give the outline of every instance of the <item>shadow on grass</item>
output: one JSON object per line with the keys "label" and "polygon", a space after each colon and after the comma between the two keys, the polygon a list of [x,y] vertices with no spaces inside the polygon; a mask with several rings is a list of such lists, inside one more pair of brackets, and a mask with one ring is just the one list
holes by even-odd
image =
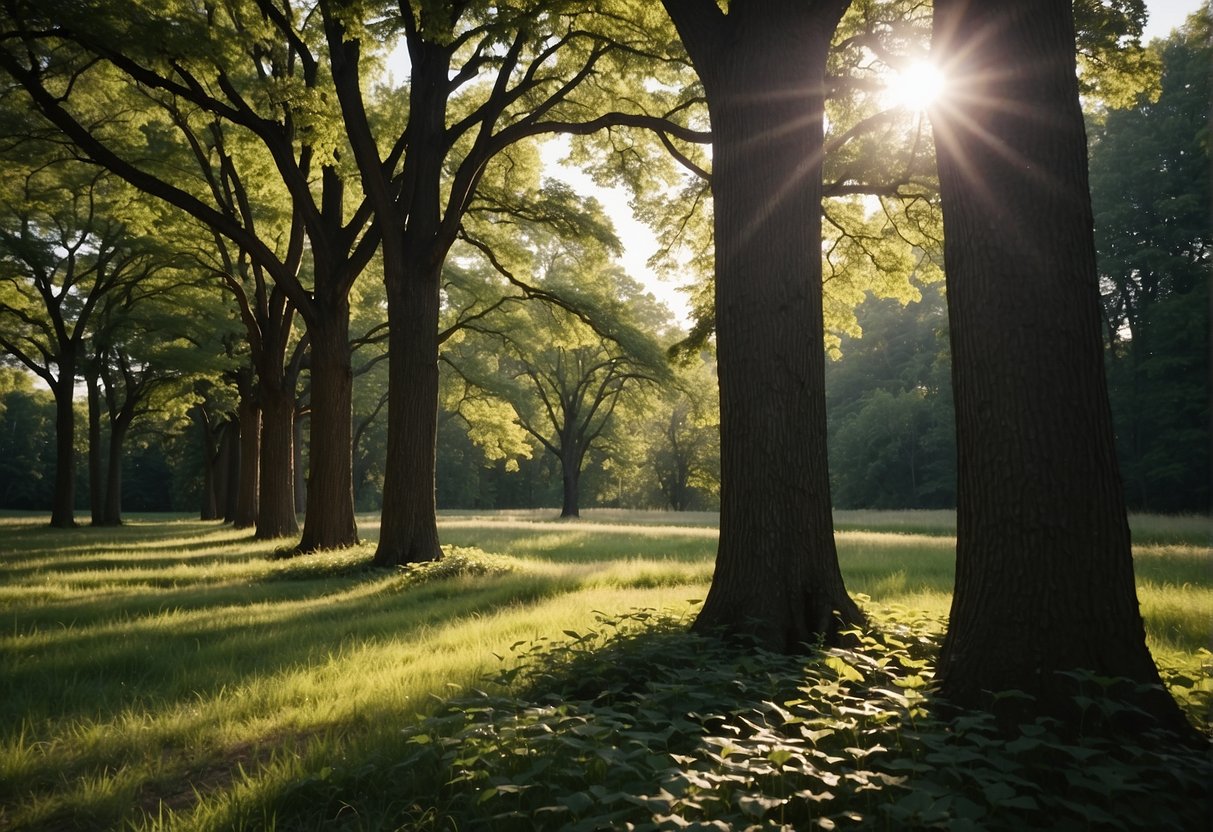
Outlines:
{"label": "shadow on grass", "polygon": [[569,641],[521,645],[527,661],[493,681],[517,692],[510,696],[485,694],[450,700],[439,713],[341,761],[313,759],[309,774],[280,789],[263,809],[277,829],[533,830],[817,828],[978,830],[1199,828],[1208,815],[1207,790],[1213,770],[1207,753],[1171,749],[1159,737],[1062,739],[1048,719],[1022,725],[1019,737],[1007,737],[981,712],[935,718],[929,688],[937,632],[889,621],[883,632],[864,633],[859,651],[825,650],[806,657],[784,656],[686,633],[684,624],[644,612],[602,622],[607,632],[569,633]]}

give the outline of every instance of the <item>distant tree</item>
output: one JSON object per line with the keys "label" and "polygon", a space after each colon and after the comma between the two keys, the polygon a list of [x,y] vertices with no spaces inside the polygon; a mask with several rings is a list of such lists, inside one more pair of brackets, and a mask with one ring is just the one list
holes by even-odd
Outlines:
{"label": "distant tree", "polygon": [[641,444],[638,455],[628,475],[643,481],[645,472],[654,482],[658,507],[680,511],[711,508],[717,505],[720,486],[720,453],[719,414],[714,362],[707,355],[690,356],[683,366],[675,367],[674,382],[649,393],[627,427]]}
{"label": "distant tree", "polygon": [[[475,366],[455,353],[448,360],[469,383],[510,404],[522,429],[561,462],[562,517],[579,517],[581,472],[591,449],[601,443],[622,397],[639,384],[656,381],[669,375],[660,345],[638,323],[638,303],[653,301],[644,298],[641,286],[611,266],[592,269],[586,261],[563,256],[549,265],[548,278],[540,284],[552,285],[562,277],[571,281],[570,270],[577,268],[576,279],[590,288],[582,299],[585,319],[559,306],[537,301],[517,305],[493,319],[492,324],[478,322],[475,328],[480,337],[470,337],[459,347],[477,354],[495,356],[490,367],[477,360]],[[592,306],[591,292],[599,298]]]}
{"label": "distant tree", "polygon": [[[995,710],[1009,727],[1038,714],[1057,716],[1084,730],[1119,729],[1139,724],[1142,711],[1169,729],[1191,735],[1192,730],[1163,686],[1146,645],[1135,589],[1132,555],[1104,375],[1086,146],[1075,68],[1075,28],[1070,4],[1037,0],[1010,5],[992,0],[935,0],[934,53],[952,80],[949,94],[933,110],[945,228],[945,247],[958,452],[956,585],[938,672],[941,697],[955,705]],[[1130,680],[1121,693],[1141,707],[1098,727],[1083,717],[1072,672],[1085,669],[1104,677]],[[1011,689],[1031,697],[996,697]]]}
{"label": "distant tree", "polygon": [[105,298],[147,278],[163,266],[163,251],[140,237],[122,217],[131,210],[121,185],[93,169],[55,158],[52,147],[43,146],[32,155],[10,159],[0,185],[0,323],[0,347],[46,383],[56,400],[56,472],[51,524],[57,527],[74,527],[76,456],[75,386],[86,359],[87,342],[95,325],[94,317]]}
{"label": "distant tree", "polygon": [[921,301],[903,305],[895,300],[871,298],[856,309],[863,337],[841,336],[839,358],[826,364],[826,382],[832,486],[837,508],[949,508],[955,506],[955,441],[947,344],[946,302],[939,283],[923,287]]}
{"label": "distant tree", "polygon": [[54,458],[49,452],[55,448],[55,402],[51,391],[34,389],[32,374],[23,369],[0,366],[0,507],[42,511],[50,503],[53,493]]}
{"label": "distant tree", "polygon": [[[122,474],[125,462],[126,440],[137,421],[155,414],[162,419],[182,418],[191,406],[194,381],[223,371],[217,355],[200,348],[208,339],[214,346],[224,328],[214,324],[224,311],[198,287],[189,284],[198,277],[173,268],[155,279],[145,279],[120,294],[118,300],[109,297],[100,317],[104,322],[91,339],[96,378],[101,382],[106,423],[106,458],[102,467],[104,477],[90,477],[91,482],[104,481],[101,518],[94,517],[94,524],[112,526],[121,524],[123,497]],[[99,432],[90,426],[90,458],[99,456],[92,446]],[[182,304],[199,312],[197,318],[180,316]],[[94,383],[90,384],[90,412],[91,408]]]}
{"label": "distant tree", "polygon": [[1209,270],[1213,260],[1213,201],[1210,197],[1209,100],[1213,44],[1208,5],[1158,47],[1162,61],[1162,82],[1157,101],[1143,94],[1130,107],[1102,112],[1091,130],[1091,186],[1111,399],[1129,506],[1142,510],[1207,511],[1210,504]]}

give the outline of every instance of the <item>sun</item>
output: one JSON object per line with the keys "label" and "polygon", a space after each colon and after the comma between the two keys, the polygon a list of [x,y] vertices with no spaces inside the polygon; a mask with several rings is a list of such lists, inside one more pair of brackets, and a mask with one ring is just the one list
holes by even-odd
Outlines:
{"label": "sun", "polygon": [[901,70],[890,75],[884,94],[884,98],[888,107],[897,107],[916,112],[924,110],[941,97],[946,85],[945,75],[936,66],[927,61],[917,61],[906,66]]}

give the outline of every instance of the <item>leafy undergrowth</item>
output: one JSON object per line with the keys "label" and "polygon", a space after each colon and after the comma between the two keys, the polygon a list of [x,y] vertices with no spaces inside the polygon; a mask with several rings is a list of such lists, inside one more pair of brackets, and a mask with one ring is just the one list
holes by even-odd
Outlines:
{"label": "leafy undergrowth", "polygon": [[[507,574],[517,569],[517,559],[486,552],[478,548],[446,545],[442,547],[443,557],[439,560],[404,565],[397,569],[399,576],[395,583],[398,588],[423,584],[431,581],[463,577],[496,576]],[[374,545],[366,543],[354,547],[312,553],[305,556],[274,554],[272,559],[278,561],[269,575],[270,579],[289,580],[311,580],[340,577],[381,571],[372,564]]]}
{"label": "leafy undergrowth", "polygon": [[[435,716],[403,730],[403,752],[344,768],[330,767],[287,786],[268,825],[278,829],[401,828],[422,830],[775,829],[1207,829],[1213,762],[1206,753],[1172,747],[1161,737],[1064,739],[1048,719],[1024,725],[1014,740],[998,735],[991,717],[975,712],[943,721],[930,713],[928,699],[942,623],[888,607],[876,614],[880,629],[860,634],[859,650],[824,650],[811,657],[790,657],[689,634],[684,621],[648,610],[600,620],[600,630],[514,645],[522,659],[485,686],[511,695],[483,693],[449,700]],[[1207,652],[1204,668],[1171,668],[1167,682],[1206,731],[1210,699]],[[1093,694],[1089,708],[1122,707]]]}

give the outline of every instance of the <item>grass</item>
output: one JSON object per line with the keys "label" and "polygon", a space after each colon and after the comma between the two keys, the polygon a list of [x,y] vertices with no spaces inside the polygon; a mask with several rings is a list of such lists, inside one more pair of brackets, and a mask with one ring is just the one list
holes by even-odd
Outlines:
{"label": "grass", "polygon": [[[714,516],[595,511],[579,522],[556,521],[552,512],[450,513],[440,521],[443,543],[461,548],[441,564],[400,573],[367,572],[372,545],[293,560],[274,560],[275,542],[256,542],[245,532],[186,518],[137,518],[120,529],[49,530],[43,517],[0,516],[0,829],[208,829],[316,826],[330,800],[359,807],[351,829],[424,825],[398,773],[386,786],[382,778],[416,751],[417,726],[477,688],[520,696],[516,683],[491,685],[484,680],[527,660],[517,645],[536,643],[558,652],[606,620],[630,622],[628,610],[652,609],[673,620],[688,621],[709,583],[715,546]],[[1209,687],[1207,651],[1213,592],[1207,519],[1134,518],[1139,593],[1152,649],[1167,672],[1196,713]],[[848,587],[883,614],[937,629],[950,601],[954,520],[945,512],[838,512],[838,547]],[[364,517],[359,526],[369,539],[377,535],[376,518]]]}

